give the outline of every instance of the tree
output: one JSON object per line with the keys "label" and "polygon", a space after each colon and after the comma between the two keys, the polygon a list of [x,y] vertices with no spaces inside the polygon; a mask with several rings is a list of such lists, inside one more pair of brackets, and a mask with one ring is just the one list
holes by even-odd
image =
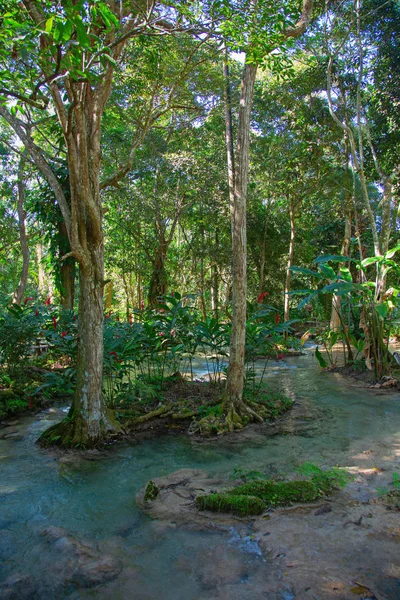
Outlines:
{"label": "tree", "polygon": [[[123,52],[132,39],[140,45],[146,33],[157,36],[193,28],[179,11],[155,0],[113,4],[93,0],[84,3],[23,1],[7,3],[7,12],[3,13],[1,62],[2,70],[0,115],[7,121],[24,145],[25,149],[53,190],[63,216],[71,248],[69,255],[75,258],[79,266],[79,323],[76,392],[68,420],[46,432],[43,439],[67,445],[93,446],[106,435],[120,429],[112,414],[106,407],[102,396],[103,339],[104,241],[100,189],[118,182],[131,168],[134,153],[145,131],[155,122],[145,122],[133,141],[128,159],[100,186],[101,156],[101,122],[112,88],[115,71],[124,58]],[[27,124],[31,119],[31,114],[47,108],[51,104],[55,110],[66,146],[70,187],[70,205],[50,163],[30,134]],[[16,33],[20,33],[19,44],[15,43]]]}
{"label": "tree", "polygon": [[[287,27],[280,22],[275,21],[269,4],[250,2],[248,18],[252,26],[248,42],[245,46],[246,52],[242,76],[237,133],[236,156],[233,152],[231,108],[229,104],[229,84],[227,80],[226,109],[228,168],[228,177],[230,188],[232,232],[232,330],[230,344],[230,355],[226,386],[225,410],[228,429],[232,430],[242,425],[242,417],[259,420],[263,419],[243,401],[243,393],[245,374],[245,357],[247,269],[246,214],[247,188],[249,168],[251,108],[258,63],[264,61],[266,53],[271,56],[270,52],[277,47],[282,47],[285,39],[299,37],[305,30],[310,20],[313,7],[313,0],[304,0],[303,4],[302,15],[294,27]],[[257,26],[258,20],[267,25],[266,32],[258,31]]]}

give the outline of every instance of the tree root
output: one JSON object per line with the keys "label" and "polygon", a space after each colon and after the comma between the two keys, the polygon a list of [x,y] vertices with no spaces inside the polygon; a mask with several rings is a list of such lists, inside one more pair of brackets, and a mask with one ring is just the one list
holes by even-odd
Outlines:
{"label": "tree root", "polygon": [[73,415],[50,427],[42,433],[37,442],[42,447],[58,446],[67,449],[87,449],[96,447],[102,444],[111,438],[123,432],[122,427],[116,419],[113,412],[109,409],[105,409],[104,415],[101,422],[100,435],[93,437],[90,436],[87,425],[80,415]]}
{"label": "tree root", "polygon": [[221,414],[217,415],[213,414],[209,414],[198,421],[194,421],[190,428],[190,433],[199,433],[204,436],[220,435],[243,429],[248,423],[253,422],[263,423],[268,415],[268,411],[265,406],[260,403],[252,402],[251,406],[242,399],[230,400],[223,396],[221,407]]}
{"label": "tree root", "polygon": [[182,420],[182,421],[190,419],[198,416],[199,412],[191,410],[184,410],[181,412],[173,412],[176,408],[175,404],[170,403],[170,404],[163,406],[157,408],[144,415],[131,419],[127,420],[126,425],[129,429],[133,429],[137,426],[147,422],[153,419],[159,418],[163,418],[167,417],[173,420],[177,421]]}

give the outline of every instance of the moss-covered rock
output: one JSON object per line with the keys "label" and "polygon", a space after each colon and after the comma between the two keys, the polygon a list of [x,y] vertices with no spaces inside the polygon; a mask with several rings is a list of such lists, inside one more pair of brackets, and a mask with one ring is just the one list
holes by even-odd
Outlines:
{"label": "moss-covered rock", "polygon": [[209,510],[215,512],[232,513],[240,516],[257,515],[262,513],[265,509],[265,504],[261,499],[254,496],[246,495],[235,495],[232,493],[210,493],[212,494],[197,496],[195,501],[196,507],[200,510]]}
{"label": "moss-covered rock", "polygon": [[266,506],[270,507],[277,506],[286,506],[296,502],[310,502],[314,501],[320,496],[320,492],[312,481],[296,480],[298,481],[277,482],[270,480],[257,480],[252,482],[246,483],[239,486],[230,491],[231,494],[240,495],[248,495],[257,497],[264,501]]}
{"label": "moss-covered rock", "polygon": [[223,512],[236,514],[242,516],[261,514],[268,507],[283,506],[287,506],[297,502],[312,502],[319,498],[321,494],[313,482],[301,480],[296,481],[278,482],[270,480],[258,480],[240,485],[224,493],[214,493],[198,496],[195,501],[196,507],[200,510],[208,510],[216,512]]}
{"label": "moss-covered rock", "polygon": [[144,500],[147,501],[152,501],[156,499],[160,491],[159,487],[151,480],[150,480],[147,485],[144,496]]}

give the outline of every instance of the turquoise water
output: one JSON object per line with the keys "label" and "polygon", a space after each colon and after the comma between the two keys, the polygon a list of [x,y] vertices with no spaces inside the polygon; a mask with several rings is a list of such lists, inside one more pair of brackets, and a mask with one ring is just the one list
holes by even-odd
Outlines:
{"label": "turquoise water", "polygon": [[[262,585],[268,577],[270,567],[251,539],[232,530],[224,532],[164,528],[144,515],[135,504],[135,494],[149,479],[167,474],[181,468],[202,468],[211,473],[230,473],[235,466],[275,473],[293,472],[301,462],[310,461],[322,465],[357,465],[349,452],[350,445],[356,440],[377,440],[400,430],[400,394],[377,396],[368,390],[358,389],[336,376],[320,372],[311,355],[268,364],[267,379],[273,387],[293,397],[299,405],[300,414],[287,416],[282,432],[275,435],[251,435],[199,442],[187,436],[174,437],[167,435],[151,441],[121,445],[105,453],[95,460],[81,459],[62,463],[56,453],[39,449],[34,443],[41,431],[62,416],[62,408],[52,408],[37,416],[21,419],[17,428],[22,438],[0,440],[0,582],[15,574],[29,576],[29,599],[77,598],[149,599],[266,598]],[[121,561],[122,571],[115,581],[90,589],[78,589],[64,578],[63,569],[56,565],[54,548],[40,534],[48,526],[60,526],[78,538],[98,543],[101,549]],[[276,598],[291,600],[292,592],[282,588]],[[216,570],[216,556],[222,568]]]}

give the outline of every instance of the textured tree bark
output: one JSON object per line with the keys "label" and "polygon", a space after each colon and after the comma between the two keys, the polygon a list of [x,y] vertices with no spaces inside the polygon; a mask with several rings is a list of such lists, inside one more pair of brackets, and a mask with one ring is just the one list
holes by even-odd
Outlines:
{"label": "textured tree bark", "polygon": [[259,291],[258,289],[259,296],[264,290],[265,271],[266,255],[266,241],[267,221],[268,215],[267,210],[265,214],[262,243],[260,253],[260,260],[259,283]]}
{"label": "textured tree bark", "polygon": [[38,274],[38,287],[39,293],[42,297],[46,293],[45,285],[45,273],[43,268],[42,261],[43,251],[41,243],[36,243],[36,255]]}
{"label": "textured tree bark", "polygon": [[[60,287],[61,305],[64,310],[73,310],[74,307],[75,293],[76,263],[74,258],[71,256],[61,261],[60,266]],[[60,238],[60,258],[62,259],[65,254],[69,253],[71,249],[68,237],[68,233],[64,221],[61,221],[58,225],[58,231]]]}
{"label": "textured tree bark", "polygon": [[[343,241],[341,249],[341,256],[349,256],[351,237],[352,215],[351,208],[348,208],[352,198],[347,198],[347,207],[345,211],[345,228]],[[330,323],[330,329],[333,331],[337,331],[341,324],[340,316],[341,312],[341,297],[333,293],[332,302],[332,309]]]}
{"label": "textured tree bark", "polygon": [[75,262],[69,259],[60,265],[61,293],[61,305],[64,310],[73,310],[74,306],[75,294],[75,281],[76,269]]}
{"label": "textured tree bark", "polygon": [[291,273],[290,269],[293,265],[294,254],[295,232],[295,213],[294,204],[292,199],[290,199],[289,202],[290,231],[290,236],[289,251],[287,267],[286,272],[286,277],[284,295],[284,320],[287,321],[290,319],[290,295],[289,297],[291,278]]}
{"label": "textured tree bark", "polygon": [[214,318],[218,320],[219,316],[219,274],[217,261],[219,241],[219,236],[218,227],[215,230],[215,258],[211,267],[211,276],[212,286],[211,291],[212,305],[212,309]]}
{"label": "textured tree bark", "polygon": [[26,227],[25,193],[24,174],[24,161],[22,157],[19,164],[18,172],[17,191],[18,189],[17,207],[19,226],[19,233],[22,257],[22,268],[19,282],[13,298],[13,303],[20,305],[24,296],[28,278],[29,265],[30,259],[30,252],[27,238]]}
{"label": "textured tree bark", "polygon": [[151,306],[156,306],[159,302],[159,297],[165,296],[167,289],[167,276],[165,268],[165,261],[167,252],[167,248],[165,247],[165,243],[161,243],[156,252],[156,255],[153,262],[153,267],[149,287],[148,301]]}
{"label": "textured tree bark", "polygon": [[250,122],[253,93],[257,70],[257,66],[253,64],[245,64],[242,77],[237,140],[237,148],[235,170],[233,208],[232,206],[232,329],[231,334],[229,364],[226,385],[226,398],[225,403],[229,428],[233,428],[237,419],[237,413],[244,409],[243,394],[245,372],[246,301],[247,281],[247,266],[246,205],[250,150]]}

